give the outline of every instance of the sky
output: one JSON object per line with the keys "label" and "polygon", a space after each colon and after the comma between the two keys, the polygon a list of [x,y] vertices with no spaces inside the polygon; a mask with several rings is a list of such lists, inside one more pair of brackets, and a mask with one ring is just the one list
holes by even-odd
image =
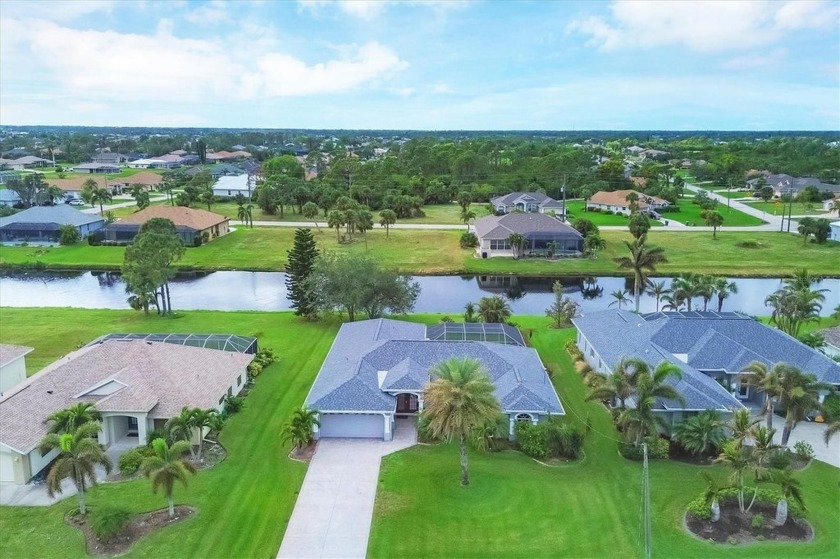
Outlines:
{"label": "sky", "polygon": [[0,125],[48,125],[465,130],[840,130],[840,2],[807,0],[571,2],[298,0],[294,1],[28,1],[0,0]]}

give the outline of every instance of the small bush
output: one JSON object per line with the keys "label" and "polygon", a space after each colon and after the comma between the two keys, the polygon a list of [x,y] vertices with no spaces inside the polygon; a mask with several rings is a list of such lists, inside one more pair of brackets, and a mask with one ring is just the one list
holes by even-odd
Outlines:
{"label": "small bush", "polygon": [[89,524],[95,536],[102,541],[109,541],[121,534],[131,519],[132,514],[127,510],[120,508],[106,505],[101,507],[91,508],[89,518]]}
{"label": "small bush", "polygon": [[244,405],[244,400],[242,397],[234,396],[226,396],[224,402],[224,411],[228,416],[240,412]]}
{"label": "small bush", "polygon": [[764,524],[764,518],[761,513],[757,513],[752,516],[751,523],[752,528],[756,529],[760,529]]}
{"label": "small bush", "polygon": [[151,448],[152,441],[158,438],[164,439],[168,444],[172,444],[172,439],[169,435],[167,431],[163,429],[155,429],[147,433],[147,447]]}
{"label": "small bush", "polygon": [[146,446],[147,447],[138,447],[130,450],[121,456],[118,464],[121,475],[126,476],[130,476],[134,474],[138,471],[143,459],[151,454],[150,448]]}
{"label": "small bush", "polygon": [[810,460],[814,458],[815,454],[813,448],[811,444],[805,441],[799,441],[794,444],[794,452],[798,458],[805,460]]}
{"label": "small bush", "polygon": [[[766,487],[759,487],[756,497],[756,502],[774,506],[780,501],[782,497],[778,489]],[[688,510],[698,518],[707,519],[711,519],[711,513],[708,507],[704,503],[704,496],[701,494],[688,504]],[[729,487],[721,490],[718,494],[718,499],[720,507],[727,506],[737,506],[737,488],[733,487]],[[794,500],[788,500],[788,510],[790,515],[794,517],[803,517],[805,512]],[[745,493],[751,500],[753,489],[747,486]]]}
{"label": "small bush", "polygon": [[549,448],[548,431],[539,425],[534,425],[529,422],[518,422],[515,427],[516,440],[521,450],[527,455],[537,459],[544,459],[548,454]]}
{"label": "small bush", "polygon": [[791,466],[792,460],[791,453],[785,449],[780,449],[771,453],[768,460],[768,464],[770,468],[783,470]]}
{"label": "small bush", "polygon": [[584,375],[593,371],[592,367],[585,361],[581,360],[575,362],[574,367],[577,373]]}
{"label": "small bush", "polygon": [[826,422],[832,422],[840,420],[840,395],[833,393],[826,396],[822,405],[822,414]]}
{"label": "small bush", "polygon": [[421,442],[431,443],[432,442],[437,442],[437,439],[432,434],[429,428],[429,424],[428,420],[426,416],[421,414],[417,422],[417,426],[418,440]]}
{"label": "small bush", "polygon": [[[668,458],[670,449],[670,442],[666,439],[662,438],[658,437],[649,437],[644,440],[648,446],[648,455],[649,459],[664,459]],[[643,450],[641,445],[637,447],[629,442],[620,443],[619,450],[620,454],[625,458],[630,460],[639,461],[643,460]]]}
{"label": "small bush", "polygon": [[700,519],[709,520],[711,519],[711,510],[702,495],[689,502],[687,509],[689,513]]}
{"label": "small bush", "polygon": [[765,248],[766,244],[756,241],[741,241],[736,243],[736,246],[740,248],[751,249],[758,249]]}
{"label": "small bush", "polygon": [[461,235],[459,243],[461,248],[472,248],[477,246],[478,242],[477,236],[473,233],[469,232],[466,232]]}
{"label": "small bush", "polygon": [[66,224],[60,226],[59,233],[59,243],[62,245],[72,245],[78,243],[81,239],[81,235],[78,229],[72,225]]}
{"label": "small bush", "polygon": [[727,543],[729,543],[731,545],[737,545],[738,541],[736,537],[734,536],[729,536],[727,539]]}
{"label": "small bush", "polygon": [[262,372],[263,368],[262,364],[255,360],[247,365],[247,374],[249,379],[252,379],[258,376]]}

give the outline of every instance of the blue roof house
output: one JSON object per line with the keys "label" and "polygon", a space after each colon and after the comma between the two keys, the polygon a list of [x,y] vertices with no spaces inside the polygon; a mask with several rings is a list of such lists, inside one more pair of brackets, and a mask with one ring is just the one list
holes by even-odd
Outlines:
{"label": "blue roof house", "polygon": [[84,213],[68,205],[59,204],[51,206],[35,206],[6,217],[0,218],[0,242],[7,243],[25,242],[48,243],[58,243],[61,225],[71,225],[77,228],[82,238],[86,238],[89,234],[104,227],[105,221],[101,216]]}
{"label": "blue roof house", "polygon": [[658,401],[655,410],[671,424],[679,423],[684,418],[709,408],[725,413],[745,407],[758,408],[763,401],[764,395],[744,381],[743,371],[750,362],[759,361],[769,366],[782,362],[798,367],[804,372],[814,374],[823,383],[840,386],[840,364],[777,329],[769,327],[741,313],[693,312],[662,312],[639,315],[628,311],[609,310],[591,313],[572,320],[578,330],[576,343],[591,367],[600,374],[609,374],[622,357],[639,357],[653,367],[664,361],[676,364],[683,372],[683,379],[670,381],[687,403],[664,400]]}
{"label": "blue roof house", "polygon": [[339,437],[392,439],[397,416],[414,416],[422,412],[424,388],[433,378],[430,371],[437,364],[453,357],[472,357],[481,362],[496,388],[495,394],[509,423],[509,435],[513,437],[513,428],[516,421],[540,422],[565,412],[536,350],[520,345],[521,336],[514,335],[499,325],[484,325],[486,334],[481,340],[476,332],[453,331],[443,332],[439,328],[389,319],[375,319],[343,324],[306,399],[307,406],[318,411],[320,424],[315,431],[316,438]]}

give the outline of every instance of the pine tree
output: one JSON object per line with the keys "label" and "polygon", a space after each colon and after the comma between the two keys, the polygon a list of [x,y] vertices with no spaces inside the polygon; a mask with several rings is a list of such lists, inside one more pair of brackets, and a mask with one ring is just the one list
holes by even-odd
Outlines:
{"label": "pine tree", "polygon": [[305,287],[305,282],[312,270],[319,253],[316,247],[316,242],[310,229],[306,228],[298,228],[295,233],[293,248],[287,251],[288,259],[286,284],[288,297],[297,316],[313,316],[316,312],[314,298]]}

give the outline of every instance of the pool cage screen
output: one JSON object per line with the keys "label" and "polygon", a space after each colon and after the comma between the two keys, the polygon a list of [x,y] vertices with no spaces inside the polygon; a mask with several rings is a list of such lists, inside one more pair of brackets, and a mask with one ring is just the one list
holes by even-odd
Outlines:
{"label": "pool cage screen", "polygon": [[510,325],[493,323],[464,323],[444,322],[436,325],[427,327],[426,338],[433,341],[475,341],[492,342],[510,345],[526,346],[520,330]]}
{"label": "pool cage screen", "polygon": [[112,333],[100,337],[87,345],[93,345],[101,342],[115,340],[121,341],[134,340],[140,340],[152,342],[157,342],[242,353],[256,354],[258,350],[257,338],[225,334],[146,334]]}

